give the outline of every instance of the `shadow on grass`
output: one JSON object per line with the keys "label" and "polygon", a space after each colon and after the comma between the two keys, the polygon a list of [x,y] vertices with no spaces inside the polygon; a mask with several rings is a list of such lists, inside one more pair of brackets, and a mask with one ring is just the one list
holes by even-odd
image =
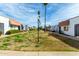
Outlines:
{"label": "shadow on grass", "polygon": [[79,41],[75,40],[65,37],[63,37],[54,33],[49,34],[56,38],[60,40],[69,45],[75,48],[79,49]]}

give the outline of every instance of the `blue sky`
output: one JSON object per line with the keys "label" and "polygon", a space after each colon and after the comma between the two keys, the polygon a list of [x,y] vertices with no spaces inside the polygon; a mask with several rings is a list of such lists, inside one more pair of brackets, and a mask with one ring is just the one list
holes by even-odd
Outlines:
{"label": "blue sky", "polygon": [[[5,4],[1,3],[3,4],[0,3],[0,16],[3,16],[15,19],[20,22],[27,25],[32,26],[37,26],[37,19],[38,17],[37,12],[39,9],[40,13],[41,18],[40,16],[41,24],[42,26],[44,23],[44,5],[40,3],[41,4],[35,3],[32,4],[28,3],[12,3],[14,4],[8,3],[10,4],[6,3],[7,4],[3,3]],[[51,24],[49,25],[55,25],[59,23],[61,21],[68,19],[72,17],[79,16],[79,4],[75,4],[61,3],[62,4],[58,3],[54,3],[50,4],[50,2],[47,6],[47,15],[46,13],[47,17],[46,16],[47,20],[45,21],[47,21],[47,25]]]}

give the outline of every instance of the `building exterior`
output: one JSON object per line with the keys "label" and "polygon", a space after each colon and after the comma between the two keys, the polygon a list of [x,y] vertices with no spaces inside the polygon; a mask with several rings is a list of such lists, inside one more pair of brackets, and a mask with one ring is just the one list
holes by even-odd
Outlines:
{"label": "building exterior", "polygon": [[71,18],[67,20],[63,21],[59,23],[61,33],[72,36],[79,36],[79,16],[77,16],[72,18]]}
{"label": "building exterior", "polygon": [[54,32],[54,26],[51,26],[50,31]]}
{"label": "building exterior", "polygon": [[23,25],[23,30],[29,30],[28,26],[27,25]]}
{"label": "building exterior", "polygon": [[18,22],[15,20],[9,19],[9,23],[10,29],[21,30],[23,29],[23,25],[19,22]]}
{"label": "building exterior", "polygon": [[20,25],[23,25],[15,20],[1,16],[0,17],[0,32],[1,30],[2,34],[4,34],[9,30],[13,29],[17,30],[21,30],[22,28],[22,26]]}
{"label": "building exterior", "polygon": [[59,33],[59,25],[55,25],[54,27],[54,31]]}

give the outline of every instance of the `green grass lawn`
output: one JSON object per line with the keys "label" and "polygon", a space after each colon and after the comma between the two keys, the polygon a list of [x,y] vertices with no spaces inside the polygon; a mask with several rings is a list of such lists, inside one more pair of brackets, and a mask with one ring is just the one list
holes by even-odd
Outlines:
{"label": "green grass lawn", "polygon": [[0,50],[10,50],[23,51],[77,51],[79,50],[75,48],[70,46],[71,45],[69,45],[54,37],[55,36],[48,35],[48,32],[46,32],[40,31],[40,39],[38,44],[37,35],[37,31],[35,30],[31,31],[29,31],[21,34],[17,34],[9,37],[3,38],[0,39]]}

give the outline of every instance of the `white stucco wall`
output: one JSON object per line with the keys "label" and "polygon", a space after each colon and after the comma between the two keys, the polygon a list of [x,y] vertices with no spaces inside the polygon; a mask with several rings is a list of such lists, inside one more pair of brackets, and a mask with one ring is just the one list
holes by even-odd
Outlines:
{"label": "white stucco wall", "polygon": [[9,28],[12,30],[18,30],[18,26],[13,26]]}
{"label": "white stucco wall", "polygon": [[9,22],[9,18],[4,17],[0,16],[0,23],[4,23],[4,35],[6,32],[7,31],[10,29]]}
{"label": "white stucco wall", "polygon": [[75,36],[75,24],[79,24],[79,17],[75,17],[77,18],[73,18],[69,20],[70,22],[69,26],[67,27],[69,27],[68,31],[64,31],[63,27],[61,27],[61,31],[66,34],[68,35]]}

